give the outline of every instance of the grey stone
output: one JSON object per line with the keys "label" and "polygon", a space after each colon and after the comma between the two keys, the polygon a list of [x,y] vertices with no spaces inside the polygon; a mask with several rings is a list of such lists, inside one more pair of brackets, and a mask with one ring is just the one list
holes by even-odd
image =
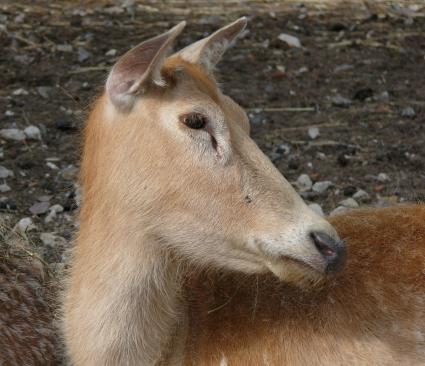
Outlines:
{"label": "grey stone", "polygon": [[366,191],[359,189],[352,197],[358,201],[363,202],[368,201],[370,198],[370,196]]}
{"label": "grey stone", "polygon": [[320,135],[319,128],[315,127],[310,127],[308,130],[308,134],[311,139],[313,140],[315,139]]}
{"label": "grey stone", "polygon": [[0,132],[0,137],[1,137],[7,140],[19,141],[23,141],[25,138],[25,134],[22,130],[14,128],[9,128],[11,129],[1,129]]}
{"label": "grey stone", "polygon": [[348,208],[343,206],[339,206],[330,212],[330,216],[333,216],[341,214],[348,211],[350,209]]}
{"label": "grey stone", "polygon": [[337,95],[331,98],[331,100],[332,104],[335,106],[347,108],[348,107],[352,104],[352,101],[349,99],[341,96],[341,95]]}
{"label": "grey stone", "polygon": [[295,183],[297,187],[300,191],[307,191],[311,189],[313,185],[311,178],[306,174],[303,174],[298,177],[296,182]]}
{"label": "grey stone", "polygon": [[40,234],[40,239],[43,243],[45,245],[51,247],[55,247],[59,245],[67,243],[66,242],[66,240],[62,237],[59,236],[54,233],[50,233],[46,232]]}
{"label": "grey stone", "polygon": [[355,199],[351,198],[347,198],[339,202],[339,205],[344,207],[351,208],[357,208],[359,205]]}
{"label": "grey stone", "polygon": [[21,219],[20,219],[18,223],[15,225],[14,230],[22,234],[31,230],[37,229],[33,222],[33,221],[30,217],[26,217]]}
{"label": "grey stone", "polygon": [[9,191],[11,190],[10,186],[5,183],[1,184],[0,185],[0,193],[4,193]]}
{"label": "grey stone", "polygon": [[331,181],[319,181],[314,184],[312,188],[313,190],[314,191],[321,194],[327,191],[333,184]]}
{"label": "grey stone", "polygon": [[41,133],[40,129],[37,126],[31,125],[24,129],[24,132],[27,138],[31,140],[41,140]]}
{"label": "grey stone", "polygon": [[0,166],[0,179],[5,179],[9,177],[13,177],[14,175],[13,171],[12,171],[8,169],[3,166]]}
{"label": "grey stone", "polygon": [[405,108],[401,111],[402,118],[403,117],[412,118],[416,116],[416,114],[415,110],[411,107],[410,106]]}
{"label": "grey stone", "polygon": [[302,47],[300,40],[296,37],[288,34],[282,33],[278,36],[278,38],[279,40],[285,42],[289,47],[293,47],[298,48]]}
{"label": "grey stone", "polygon": [[383,183],[390,182],[391,180],[391,178],[385,173],[379,173],[377,177],[377,179],[378,181]]}
{"label": "grey stone", "polygon": [[29,210],[33,215],[38,215],[43,214],[47,212],[50,206],[49,202],[37,202],[30,207]]}

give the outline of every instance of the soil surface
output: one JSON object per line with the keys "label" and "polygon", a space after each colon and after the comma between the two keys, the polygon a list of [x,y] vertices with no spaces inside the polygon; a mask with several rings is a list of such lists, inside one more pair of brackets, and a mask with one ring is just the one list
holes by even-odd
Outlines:
{"label": "soil surface", "polygon": [[[217,76],[225,92],[247,109],[252,123],[252,136],[290,182],[296,182],[300,175],[307,174],[313,182],[329,181],[333,184],[323,192],[297,186],[308,203],[318,203],[327,214],[339,206],[339,202],[356,194],[359,189],[366,191],[355,197],[358,204],[386,205],[398,202],[423,200],[425,193],[425,8],[406,0],[402,6],[389,2],[344,4],[334,7],[316,3],[242,2],[196,2],[191,7],[179,1],[161,2],[91,2],[83,6],[70,1],[54,2],[3,2],[0,7],[0,129],[20,129],[21,138],[0,137],[0,166],[8,169],[0,181],[0,209],[3,215],[12,215],[14,222],[29,216],[33,224],[23,229],[47,262],[58,264],[65,260],[63,253],[75,233],[76,193],[81,129],[90,103],[102,89],[108,71],[121,54],[139,42],[163,32],[184,18],[188,24],[176,47],[187,45],[242,15],[249,16],[249,26],[232,50],[228,51],[218,69]],[[297,37],[302,47],[288,46],[282,33]],[[35,125],[35,131],[22,137],[22,130]]]}

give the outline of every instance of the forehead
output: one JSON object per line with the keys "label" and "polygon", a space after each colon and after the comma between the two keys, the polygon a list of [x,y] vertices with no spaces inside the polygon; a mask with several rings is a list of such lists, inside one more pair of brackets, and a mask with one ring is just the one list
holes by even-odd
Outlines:
{"label": "forehead", "polygon": [[178,57],[173,57],[166,60],[162,69],[162,74],[166,81],[171,87],[175,87],[179,81],[189,80],[196,85],[197,89],[209,96],[214,102],[218,104],[220,103],[219,90],[215,81],[212,77],[208,75],[197,65],[188,62]]}

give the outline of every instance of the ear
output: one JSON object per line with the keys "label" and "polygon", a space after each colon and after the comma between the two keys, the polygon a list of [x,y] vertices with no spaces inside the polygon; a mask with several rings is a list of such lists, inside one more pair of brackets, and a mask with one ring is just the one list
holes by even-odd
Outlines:
{"label": "ear", "polygon": [[109,98],[115,106],[121,109],[127,109],[131,107],[134,102],[136,95],[142,93],[147,86],[152,83],[159,85],[164,84],[160,73],[163,62],[175,39],[185,27],[186,23],[183,21],[168,31],[158,36],[143,42],[126,53],[121,57],[113,67],[108,77],[106,84],[106,88]]}
{"label": "ear", "polygon": [[220,60],[222,56],[233,40],[245,29],[247,22],[246,17],[242,17],[234,22],[218,30],[208,37],[193,43],[177,53],[177,55],[181,57],[185,60],[192,63],[201,65],[207,72],[212,72],[215,66]]}

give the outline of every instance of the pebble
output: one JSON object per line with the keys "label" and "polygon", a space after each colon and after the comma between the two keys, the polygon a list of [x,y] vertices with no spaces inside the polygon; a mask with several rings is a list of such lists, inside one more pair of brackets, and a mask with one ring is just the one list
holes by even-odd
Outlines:
{"label": "pebble", "polygon": [[320,135],[319,128],[315,127],[310,127],[308,130],[308,134],[310,138],[310,139],[314,140]]}
{"label": "pebble", "polygon": [[349,208],[343,206],[339,206],[330,212],[330,216],[333,216],[341,214],[349,210]]}
{"label": "pebble", "polygon": [[30,217],[26,217],[21,219],[20,219],[18,223],[15,225],[14,230],[22,234],[23,234],[29,231],[36,229],[36,227],[33,222],[33,221]]}
{"label": "pebble", "polygon": [[53,88],[48,86],[40,86],[36,88],[36,89],[38,93],[42,98],[47,99],[50,97],[53,91]]}
{"label": "pebble", "polygon": [[362,202],[367,201],[370,199],[370,195],[365,191],[361,189],[359,189],[352,197],[358,201]]}
{"label": "pebble", "polygon": [[359,205],[355,199],[351,198],[347,198],[339,202],[339,205],[344,207],[351,208],[355,208],[359,207]]}
{"label": "pebble", "polygon": [[391,180],[391,178],[385,173],[379,173],[377,177],[377,180],[382,183],[390,182]]}
{"label": "pebble", "polygon": [[47,212],[50,206],[49,202],[37,202],[30,207],[29,210],[33,215],[38,215],[43,214]]}
{"label": "pebble", "polygon": [[338,65],[334,68],[334,72],[336,73],[349,70],[354,69],[354,65],[348,64],[341,64],[343,65]]}
{"label": "pebble", "polygon": [[278,37],[279,40],[285,42],[288,46],[293,47],[299,48],[302,47],[300,40],[297,37],[289,35],[290,34],[281,33]]}
{"label": "pebble", "polygon": [[56,49],[61,52],[72,52],[73,50],[73,49],[72,45],[68,44],[60,44],[56,46]]}
{"label": "pebble", "polygon": [[45,223],[48,223],[52,221],[56,218],[58,212],[59,213],[60,213],[64,211],[64,207],[58,204],[55,204],[49,208],[49,212],[47,216],[45,218]]}
{"label": "pebble", "polygon": [[29,93],[28,91],[22,88],[20,88],[15,90],[11,93],[16,96],[24,95],[28,95]]}
{"label": "pebble", "polygon": [[41,140],[41,133],[40,129],[37,126],[31,125],[24,129],[24,132],[27,138],[31,140]]}
{"label": "pebble", "polygon": [[314,212],[321,216],[324,216],[324,213],[322,208],[319,204],[315,203],[312,203],[307,206]]}
{"label": "pebble", "polygon": [[306,174],[301,174],[295,183],[297,187],[300,191],[307,191],[311,189],[313,185],[311,178]]}
{"label": "pebble", "polygon": [[325,192],[334,184],[330,181],[319,181],[314,184],[312,188],[313,190],[314,191],[320,194]]}
{"label": "pebble", "polygon": [[107,56],[113,57],[117,55],[117,50],[115,49],[111,49],[109,50],[104,54]]}
{"label": "pebble", "polygon": [[78,168],[72,165],[69,165],[69,166],[63,169],[62,172],[62,177],[66,180],[75,180],[77,177],[79,170]]}
{"label": "pebble", "polygon": [[0,193],[4,193],[10,191],[11,191],[11,190],[10,186],[5,183],[1,184],[0,185]]}
{"label": "pebble", "polygon": [[411,107],[406,107],[401,111],[401,115],[402,117],[413,118],[417,115],[416,114],[415,110]]}
{"label": "pebble", "polygon": [[83,62],[87,60],[91,57],[92,57],[92,54],[85,49],[81,47],[79,48],[78,49],[78,60],[79,62]]}
{"label": "pebble", "polygon": [[0,137],[1,137],[7,140],[19,141],[23,141],[25,138],[25,134],[22,130],[14,128],[10,128],[12,129],[1,129],[0,132]]}
{"label": "pebble", "polygon": [[40,234],[40,239],[44,245],[51,247],[55,247],[61,244],[65,244],[66,242],[66,240],[64,238],[52,233],[45,232]]}
{"label": "pebble", "polygon": [[331,98],[331,100],[332,104],[335,106],[347,108],[348,107],[352,104],[352,101],[349,99],[341,96],[341,95],[337,95]]}
{"label": "pebble", "polygon": [[13,171],[12,171],[8,169],[3,166],[0,166],[0,179],[5,179],[9,177],[13,177],[14,175]]}

